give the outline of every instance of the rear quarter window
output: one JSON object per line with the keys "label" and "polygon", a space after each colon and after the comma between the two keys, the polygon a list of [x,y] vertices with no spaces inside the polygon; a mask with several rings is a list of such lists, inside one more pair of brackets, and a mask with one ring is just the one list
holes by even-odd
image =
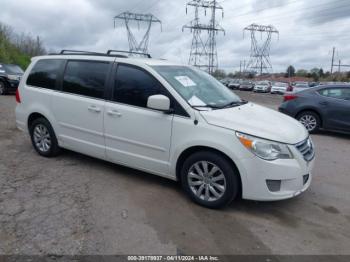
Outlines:
{"label": "rear quarter window", "polygon": [[56,88],[56,84],[57,76],[64,63],[64,60],[54,59],[47,59],[43,60],[40,60],[35,64],[28,77],[26,83],[31,86],[49,89],[54,89]]}

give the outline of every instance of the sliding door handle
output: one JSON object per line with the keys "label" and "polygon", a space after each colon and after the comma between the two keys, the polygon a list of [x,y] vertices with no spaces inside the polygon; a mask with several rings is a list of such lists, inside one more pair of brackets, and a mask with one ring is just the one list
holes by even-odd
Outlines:
{"label": "sliding door handle", "polygon": [[108,115],[113,116],[121,117],[122,115],[119,111],[115,110],[108,110],[107,113]]}
{"label": "sliding door handle", "polygon": [[100,108],[93,105],[92,105],[88,107],[88,110],[92,112],[99,113],[101,112],[101,109]]}

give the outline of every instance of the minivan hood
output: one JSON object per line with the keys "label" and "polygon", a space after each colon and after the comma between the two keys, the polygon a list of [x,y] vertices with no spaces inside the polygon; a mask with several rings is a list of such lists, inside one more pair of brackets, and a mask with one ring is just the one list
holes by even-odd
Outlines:
{"label": "minivan hood", "polygon": [[200,113],[209,124],[230,129],[255,136],[266,139],[289,144],[295,144],[304,140],[308,137],[308,133],[304,126],[296,120],[288,116],[271,109],[252,103],[247,103],[247,104],[237,107],[207,111],[200,111]]}

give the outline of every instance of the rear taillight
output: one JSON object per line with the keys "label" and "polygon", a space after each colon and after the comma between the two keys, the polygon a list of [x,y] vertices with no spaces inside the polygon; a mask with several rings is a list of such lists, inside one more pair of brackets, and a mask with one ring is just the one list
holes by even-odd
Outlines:
{"label": "rear taillight", "polygon": [[288,86],[287,91],[288,92],[292,92],[293,91],[293,87],[292,86]]}
{"label": "rear taillight", "polygon": [[21,103],[20,94],[19,95],[19,90],[17,87],[16,91],[16,95],[15,98],[16,96],[16,101],[17,103]]}
{"label": "rear taillight", "polygon": [[284,95],[284,102],[287,101],[293,100],[297,98],[298,96],[291,94],[288,94]]}

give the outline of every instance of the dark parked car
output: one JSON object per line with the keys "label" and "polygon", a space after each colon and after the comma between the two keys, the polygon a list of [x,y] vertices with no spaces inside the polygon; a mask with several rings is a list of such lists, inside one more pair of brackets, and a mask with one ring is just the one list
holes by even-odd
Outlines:
{"label": "dark parked car", "polygon": [[296,93],[287,93],[284,97],[284,101],[279,108],[279,111],[287,114],[299,120],[306,128],[310,133],[318,131],[320,128],[324,129],[350,132],[350,86],[338,85],[329,85],[325,86],[319,86]]}
{"label": "dark parked car", "polygon": [[230,81],[227,85],[228,88],[233,89],[239,89],[240,85],[242,81],[243,80],[238,79],[234,79]]}
{"label": "dark parked car", "polygon": [[254,89],[254,85],[252,81],[249,81],[246,80],[242,81],[242,82],[239,87],[239,90],[243,90],[252,91]]}
{"label": "dark parked car", "polygon": [[0,95],[2,95],[8,92],[15,92],[19,84],[21,78],[23,74],[23,70],[17,65],[0,63]]}

